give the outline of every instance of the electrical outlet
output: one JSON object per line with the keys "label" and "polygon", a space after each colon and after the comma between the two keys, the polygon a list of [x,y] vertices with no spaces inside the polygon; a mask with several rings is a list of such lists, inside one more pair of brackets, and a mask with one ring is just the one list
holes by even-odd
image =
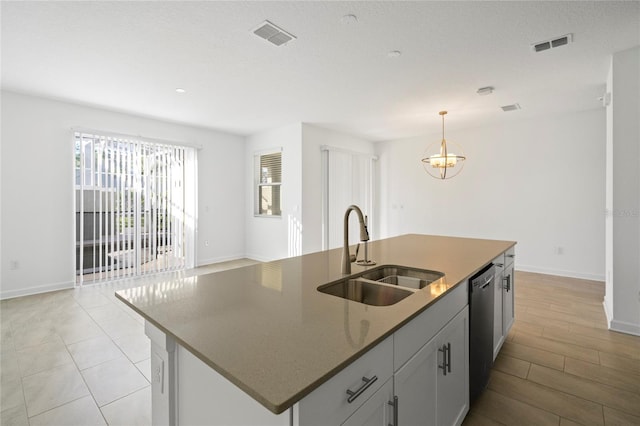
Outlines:
{"label": "electrical outlet", "polygon": [[159,390],[162,395],[165,391],[164,380],[164,361],[157,353],[152,353],[153,357],[152,362],[152,376],[153,382]]}
{"label": "electrical outlet", "polygon": [[204,244],[207,248],[209,245],[209,240],[205,240]]}
{"label": "electrical outlet", "polygon": [[12,270],[18,270],[20,266],[18,261],[16,260],[11,260],[9,264],[9,269]]}
{"label": "electrical outlet", "polygon": [[554,253],[557,255],[563,255],[564,253],[564,248],[560,246],[556,246],[555,248],[554,246]]}

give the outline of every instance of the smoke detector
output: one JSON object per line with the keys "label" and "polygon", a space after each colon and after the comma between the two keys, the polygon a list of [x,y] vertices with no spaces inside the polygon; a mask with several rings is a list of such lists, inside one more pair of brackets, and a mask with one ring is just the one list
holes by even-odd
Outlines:
{"label": "smoke detector", "polygon": [[266,20],[251,32],[265,40],[277,46],[281,46],[284,45],[290,41],[296,39],[296,37],[279,27],[272,23]]}
{"label": "smoke detector", "polygon": [[573,42],[573,34],[567,34],[560,37],[532,44],[531,47],[534,52],[539,52],[558,47],[566,45]]}

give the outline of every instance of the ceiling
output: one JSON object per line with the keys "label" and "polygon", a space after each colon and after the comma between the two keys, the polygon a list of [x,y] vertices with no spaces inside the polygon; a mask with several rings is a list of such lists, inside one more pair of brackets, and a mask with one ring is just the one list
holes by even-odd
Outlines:
{"label": "ceiling", "polygon": [[[396,139],[440,131],[440,110],[447,109],[447,129],[599,108],[611,53],[640,45],[640,2],[636,1],[416,1],[316,1],[274,2],[221,1],[1,2],[2,89],[59,99],[245,135],[298,122],[312,123],[373,141]],[[252,30],[267,19],[297,37],[279,48],[254,35]],[[572,32],[574,43],[535,54],[530,44],[561,36]],[[496,89],[492,95],[478,96],[476,89],[490,85]],[[520,103],[519,111],[503,112],[499,106]],[[358,18],[355,22],[342,18],[350,13]],[[398,50],[402,54],[393,58],[388,52]],[[186,93],[176,93],[175,88],[184,88]]]}

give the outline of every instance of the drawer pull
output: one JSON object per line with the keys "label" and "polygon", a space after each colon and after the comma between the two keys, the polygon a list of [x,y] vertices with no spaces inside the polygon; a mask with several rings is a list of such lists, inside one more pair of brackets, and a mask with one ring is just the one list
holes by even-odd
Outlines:
{"label": "drawer pull", "polygon": [[373,384],[377,380],[377,376],[374,376],[370,378],[362,377],[363,384],[356,391],[352,391],[348,389],[346,392],[349,396],[347,400],[348,403],[352,403],[356,399]]}

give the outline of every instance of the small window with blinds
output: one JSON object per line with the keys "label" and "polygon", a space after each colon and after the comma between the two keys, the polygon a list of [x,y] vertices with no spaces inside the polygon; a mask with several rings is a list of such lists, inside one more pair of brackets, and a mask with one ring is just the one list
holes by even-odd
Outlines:
{"label": "small window with blinds", "polygon": [[282,151],[263,153],[255,155],[255,187],[256,191],[254,211],[254,216],[273,217],[280,217],[282,213],[281,206],[282,163]]}

